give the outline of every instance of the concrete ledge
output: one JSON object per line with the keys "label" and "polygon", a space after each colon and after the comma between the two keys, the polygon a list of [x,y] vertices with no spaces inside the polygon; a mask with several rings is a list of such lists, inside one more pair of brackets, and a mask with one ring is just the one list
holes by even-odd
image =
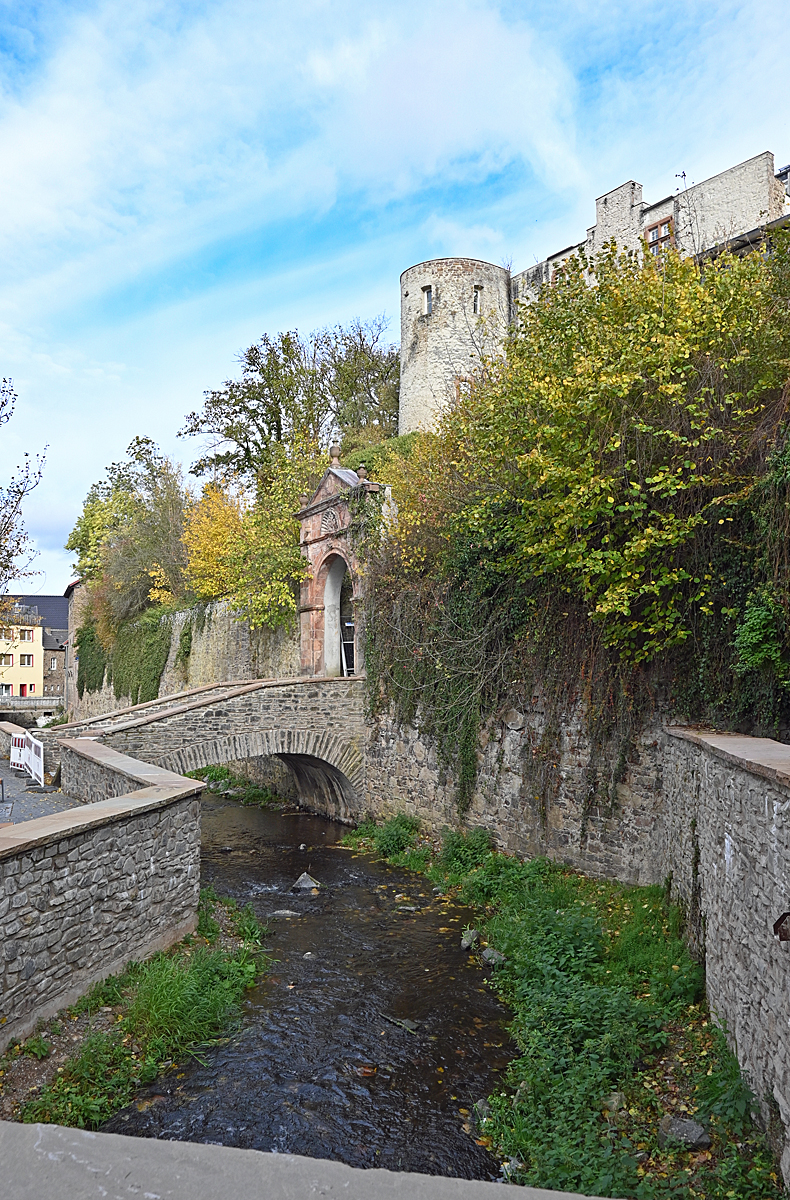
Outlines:
{"label": "concrete ledge", "polygon": [[790,787],[790,746],[767,738],[759,738],[731,733],[723,733],[710,730],[667,726],[664,731],[669,736],[690,742],[707,750],[720,759],[777,783]]}
{"label": "concrete ledge", "polygon": [[59,1200],[117,1200],[145,1196],[159,1200],[215,1200],[226,1195],[240,1200],[316,1200],[319,1196],[347,1200],[485,1200],[512,1195],[515,1200],[585,1200],[577,1194],[511,1186],[505,1192],[500,1184],[372,1169],[360,1170],[333,1161],[186,1142],[175,1142],[75,1130],[52,1125],[23,1125],[0,1121],[0,1160],[3,1165],[3,1195],[6,1200],[37,1200],[57,1196]]}

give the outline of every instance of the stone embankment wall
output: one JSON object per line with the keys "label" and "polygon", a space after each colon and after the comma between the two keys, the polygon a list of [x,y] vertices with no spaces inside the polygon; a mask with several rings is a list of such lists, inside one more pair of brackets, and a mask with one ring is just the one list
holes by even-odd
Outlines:
{"label": "stone embankment wall", "polygon": [[[544,854],[565,862],[586,873],[641,884],[660,882],[665,874],[651,836],[661,807],[661,757],[665,736],[659,724],[648,724],[625,747],[614,746],[595,752],[582,708],[566,713],[552,737],[547,737],[546,712],[539,698],[527,714],[513,710],[483,727],[478,754],[478,777],[466,823],[490,829],[501,848],[528,857]],[[367,804],[377,814],[407,810],[435,831],[458,823],[456,778],[441,765],[435,746],[413,726],[401,726],[385,714],[370,725],[365,755]]]}
{"label": "stone embankment wall", "polygon": [[[728,1039],[769,1123],[777,1111],[785,1130],[790,1131],[790,940],[781,942],[773,932],[774,923],[790,908],[790,747],[771,740],[705,732],[670,730],[662,750],[662,803],[657,826],[657,847],[674,895],[685,903],[692,937],[704,954],[708,996],[712,1010],[726,1026]],[[790,1187],[790,1141],[786,1141],[781,1165],[785,1181]]]}
{"label": "stone embankment wall", "polygon": [[[136,777],[130,762],[106,747],[72,742],[68,747],[75,764],[83,763],[91,799],[103,793],[113,797],[0,830],[0,1052],[12,1041],[29,1035],[39,1022],[48,1020],[61,1008],[76,1001],[95,982],[122,969],[130,958],[143,958],[178,941],[196,927],[199,890],[200,821],[199,800],[201,785],[141,763]],[[115,789],[122,774],[137,791],[118,797]]]}
{"label": "stone embankment wall", "polygon": [[[248,622],[238,620],[226,601],[210,605],[202,619],[196,609],[173,613],[171,644],[167,663],[160,682],[159,697],[165,697],[189,688],[219,681],[288,678],[300,675],[300,651],[297,631],[285,629],[273,631],[264,628],[251,630]],[[74,721],[108,713],[131,703],[130,697],[116,698],[112,685],[105,685],[95,693],[85,692],[80,700],[74,687],[68,703]],[[185,661],[178,660],[182,630],[187,623],[191,623],[191,650]]]}

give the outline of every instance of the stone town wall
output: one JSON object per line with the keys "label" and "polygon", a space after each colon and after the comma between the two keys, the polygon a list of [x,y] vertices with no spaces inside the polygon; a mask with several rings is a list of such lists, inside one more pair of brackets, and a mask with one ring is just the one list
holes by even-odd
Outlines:
{"label": "stone town wall", "polygon": [[[546,712],[538,697],[529,714],[512,711],[499,720],[490,720],[481,733],[477,783],[466,822],[489,829],[503,849],[528,857],[547,855],[592,875],[643,884],[661,881],[665,874],[652,835],[661,806],[660,761],[664,736],[659,725],[647,725],[629,746],[623,779],[615,778],[618,746],[595,759],[582,709],[568,712],[550,745],[546,740]],[[386,714],[371,725],[366,748],[367,806],[377,815],[404,809],[416,815],[431,830],[458,823],[456,780],[439,763],[436,747],[421,736],[415,727],[399,726]]]}
{"label": "stone town wall", "polygon": [[[300,674],[300,650],[297,630],[281,629],[273,631],[266,629],[251,630],[248,622],[238,620],[226,601],[209,606],[201,626],[193,609],[173,614],[171,644],[167,663],[160,682],[159,697],[166,697],[191,687],[229,680],[289,678]],[[96,693],[85,692],[79,699],[75,686],[71,692],[70,712],[74,721],[105,714],[131,704],[130,697],[116,698],[112,685],[105,685]],[[188,621],[192,625],[191,651],[185,663],[177,661],[182,630]],[[75,591],[75,599],[83,588]]]}
{"label": "stone town wall", "polygon": [[[790,941],[782,942],[773,934],[773,924],[790,906],[790,748],[766,739],[671,730],[662,751],[662,805],[658,827],[657,850],[675,894],[686,904],[693,936],[704,950],[708,995],[712,1010],[726,1026],[728,1039],[757,1098],[762,1102],[764,1120],[770,1121],[769,1102],[777,1107],[785,1130],[790,1130],[790,991]],[[790,1185],[790,1142],[786,1142],[781,1164],[785,1181]]]}
{"label": "stone town wall", "polygon": [[109,799],[0,830],[0,1052],[13,1040],[24,1037],[66,1005],[74,1003],[94,982],[122,969],[130,958],[143,958],[172,944],[196,928],[199,885],[200,821],[198,784],[169,775],[170,786],[145,787],[132,795]]}

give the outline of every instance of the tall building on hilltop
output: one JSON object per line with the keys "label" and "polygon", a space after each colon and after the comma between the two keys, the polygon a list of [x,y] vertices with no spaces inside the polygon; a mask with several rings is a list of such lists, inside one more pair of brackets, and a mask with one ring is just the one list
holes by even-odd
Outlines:
{"label": "tall building on hilltop", "polygon": [[442,408],[464,390],[484,351],[500,347],[518,302],[530,300],[544,284],[550,283],[558,267],[575,252],[593,256],[614,238],[621,249],[659,253],[664,246],[675,245],[682,254],[703,257],[725,246],[740,251],[760,243],[766,231],[790,219],[790,165],[775,173],[773,153],[766,151],[705,181],[648,204],[643,198],[641,185],[631,180],[596,199],[596,222],[581,241],[516,274],[493,264],[470,258],[438,258],[409,267],[401,276],[401,386],[399,412],[399,433],[433,427]]}

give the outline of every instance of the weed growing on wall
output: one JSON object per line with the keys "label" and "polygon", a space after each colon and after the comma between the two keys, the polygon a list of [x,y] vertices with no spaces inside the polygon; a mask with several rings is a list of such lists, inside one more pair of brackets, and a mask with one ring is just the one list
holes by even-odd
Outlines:
{"label": "weed growing on wall", "polygon": [[[478,1121],[478,1140],[500,1158],[507,1180],[529,1186],[640,1200],[679,1196],[709,1200],[775,1200],[782,1192],[763,1134],[754,1125],[755,1102],[721,1031],[713,1025],[705,1003],[703,973],[683,942],[681,914],[659,887],[635,887],[584,878],[545,858],[524,862],[493,851],[486,830],[446,831],[441,849],[425,841],[391,857],[390,861],[424,871],[438,885],[478,910],[479,949],[494,947],[502,957],[490,982],[514,1013],[511,1032],[521,1051],[507,1069],[502,1085],[489,1099],[490,1112]],[[711,1137],[711,1148],[691,1151],[678,1144],[659,1146],[659,1130],[664,1114],[702,1121]],[[368,821],[344,839],[347,844],[382,853],[405,818],[396,817],[380,825]]]}
{"label": "weed growing on wall", "polygon": [[[261,950],[262,929],[248,906],[241,910],[234,902],[220,901],[211,889],[201,894],[197,938],[188,938],[171,952],[159,954],[144,963],[130,963],[125,973],[96,985],[72,1010],[73,1016],[113,1008],[115,1023],[111,1029],[95,1029],[39,1094],[30,1098],[16,1115],[24,1122],[41,1122],[95,1129],[131,1101],[137,1089],[152,1082],[160,1072],[218,1039],[238,1022],[240,1002],[245,990],[253,985],[268,961]],[[235,944],[225,947],[215,945],[224,927]],[[34,1054],[41,1049],[41,1036],[27,1040]]]}
{"label": "weed growing on wall", "polygon": [[213,765],[185,773],[187,777],[204,780],[209,791],[229,796],[246,806],[271,807],[281,807],[284,802],[266,786],[260,786],[241,776],[234,775],[229,768],[219,765]]}

